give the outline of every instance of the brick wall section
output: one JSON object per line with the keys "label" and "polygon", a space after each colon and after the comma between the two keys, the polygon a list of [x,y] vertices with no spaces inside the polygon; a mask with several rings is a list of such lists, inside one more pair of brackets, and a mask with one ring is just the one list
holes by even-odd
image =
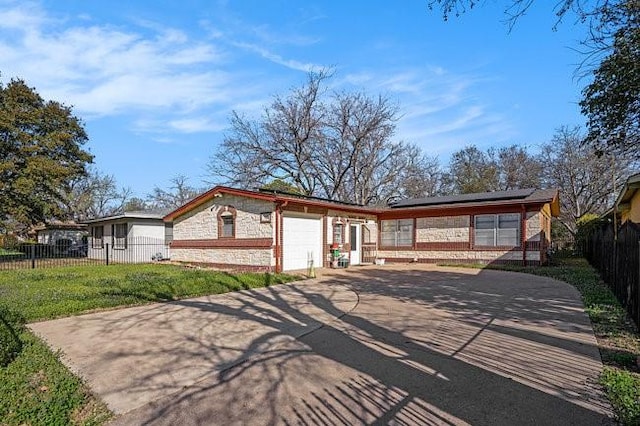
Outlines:
{"label": "brick wall section", "polygon": [[273,223],[260,223],[260,212],[273,212],[274,204],[266,201],[234,196],[225,195],[214,199],[177,218],[174,222],[173,232],[175,240],[213,239],[218,237],[218,212],[225,206],[233,206],[237,212],[235,225],[236,229],[235,238],[273,238]]}

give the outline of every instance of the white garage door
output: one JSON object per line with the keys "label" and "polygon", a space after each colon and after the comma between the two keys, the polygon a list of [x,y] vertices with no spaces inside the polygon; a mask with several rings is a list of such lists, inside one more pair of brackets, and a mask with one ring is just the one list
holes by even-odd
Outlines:
{"label": "white garage door", "polygon": [[294,217],[284,216],[283,221],[283,270],[307,269],[311,257],[314,261],[314,266],[318,267],[322,266],[321,260],[322,256],[322,224],[320,218],[298,217]]}

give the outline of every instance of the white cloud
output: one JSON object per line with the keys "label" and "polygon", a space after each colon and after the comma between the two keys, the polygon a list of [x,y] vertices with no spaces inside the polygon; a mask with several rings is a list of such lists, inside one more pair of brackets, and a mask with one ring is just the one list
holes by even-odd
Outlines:
{"label": "white cloud", "polygon": [[178,117],[166,121],[148,117],[135,120],[134,125],[134,130],[139,133],[151,134],[155,140],[166,142],[174,139],[167,137],[167,131],[182,134],[189,134],[205,132],[218,132],[226,129],[228,125],[219,114],[214,114],[210,116],[192,116]]}
{"label": "white cloud", "polygon": [[229,88],[233,86],[233,75],[224,70],[226,56],[219,46],[191,39],[181,30],[160,27],[151,23],[140,23],[144,27],[153,30],[150,37],[147,32],[93,24],[85,18],[76,22],[71,22],[51,19],[34,3],[9,4],[4,10],[0,3],[0,67],[4,80],[15,76],[23,78],[45,98],[52,98],[74,106],[76,112],[89,118],[153,110],[169,117],[156,123],[176,132],[209,131],[220,126],[203,125],[197,118],[170,118],[196,112],[213,105],[219,108],[232,101],[237,102],[237,92],[232,96]]}
{"label": "white cloud", "polygon": [[397,133],[398,139],[417,144],[431,154],[448,154],[470,143],[482,144],[489,140],[497,142],[503,142],[514,136],[514,129],[508,117],[503,113],[494,111],[486,99],[479,95],[488,79],[478,75],[454,74],[441,67],[429,66],[419,69],[415,68],[391,71],[375,72],[360,71],[347,75],[340,81],[344,84],[360,86],[373,93],[381,92],[399,101],[401,116],[398,122]]}
{"label": "white cloud", "polygon": [[292,59],[286,59],[279,55],[272,52],[265,48],[255,44],[240,42],[231,42],[234,46],[256,53],[262,57],[272,62],[286,67],[295,70],[307,72],[325,67],[323,65],[307,62],[307,63]]}
{"label": "white cloud", "polygon": [[214,121],[207,117],[196,117],[190,118],[172,120],[168,124],[174,129],[182,133],[194,133],[203,132],[222,131],[229,126],[225,123],[219,123]]}

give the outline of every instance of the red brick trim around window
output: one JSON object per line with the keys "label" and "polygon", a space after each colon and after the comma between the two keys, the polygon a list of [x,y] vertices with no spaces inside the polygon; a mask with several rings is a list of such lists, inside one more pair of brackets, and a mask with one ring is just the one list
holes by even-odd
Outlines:
{"label": "red brick trim around window", "polygon": [[[232,206],[224,206],[220,208],[220,209],[217,215],[218,229],[218,238],[224,239],[235,238],[236,234],[236,222],[237,210]],[[223,236],[223,231],[224,225],[223,220],[223,216],[232,216],[233,221],[232,236]]]}
{"label": "red brick trim around window", "polygon": [[178,249],[191,249],[224,248],[251,249],[264,249],[271,248],[273,244],[272,238],[258,238],[236,239],[225,238],[221,239],[203,239],[181,240],[173,240],[170,245],[171,248]]}
{"label": "red brick trim around window", "polygon": [[441,250],[454,251],[462,250],[467,251],[471,250],[469,241],[462,241],[458,242],[416,242],[416,250]]}

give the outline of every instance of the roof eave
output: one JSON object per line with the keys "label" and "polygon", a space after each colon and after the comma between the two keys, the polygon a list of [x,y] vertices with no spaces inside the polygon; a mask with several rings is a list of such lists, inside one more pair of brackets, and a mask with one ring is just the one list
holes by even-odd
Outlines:
{"label": "roof eave", "polygon": [[272,202],[295,203],[305,204],[305,206],[320,207],[349,212],[377,214],[380,210],[364,206],[358,206],[342,205],[335,203],[316,200],[311,200],[268,193],[250,191],[221,186],[217,186],[204,193],[182,206],[163,217],[164,222],[169,222],[216,197],[217,194],[224,194],[248,197]]}
{"label": "roof eave", "polygon": [[551,215],[554,217],[559,217],[560,215],[560,207],[559,194],[559,190],[556,190],[554,195],[552,199],[547,202],[550,204]]}

